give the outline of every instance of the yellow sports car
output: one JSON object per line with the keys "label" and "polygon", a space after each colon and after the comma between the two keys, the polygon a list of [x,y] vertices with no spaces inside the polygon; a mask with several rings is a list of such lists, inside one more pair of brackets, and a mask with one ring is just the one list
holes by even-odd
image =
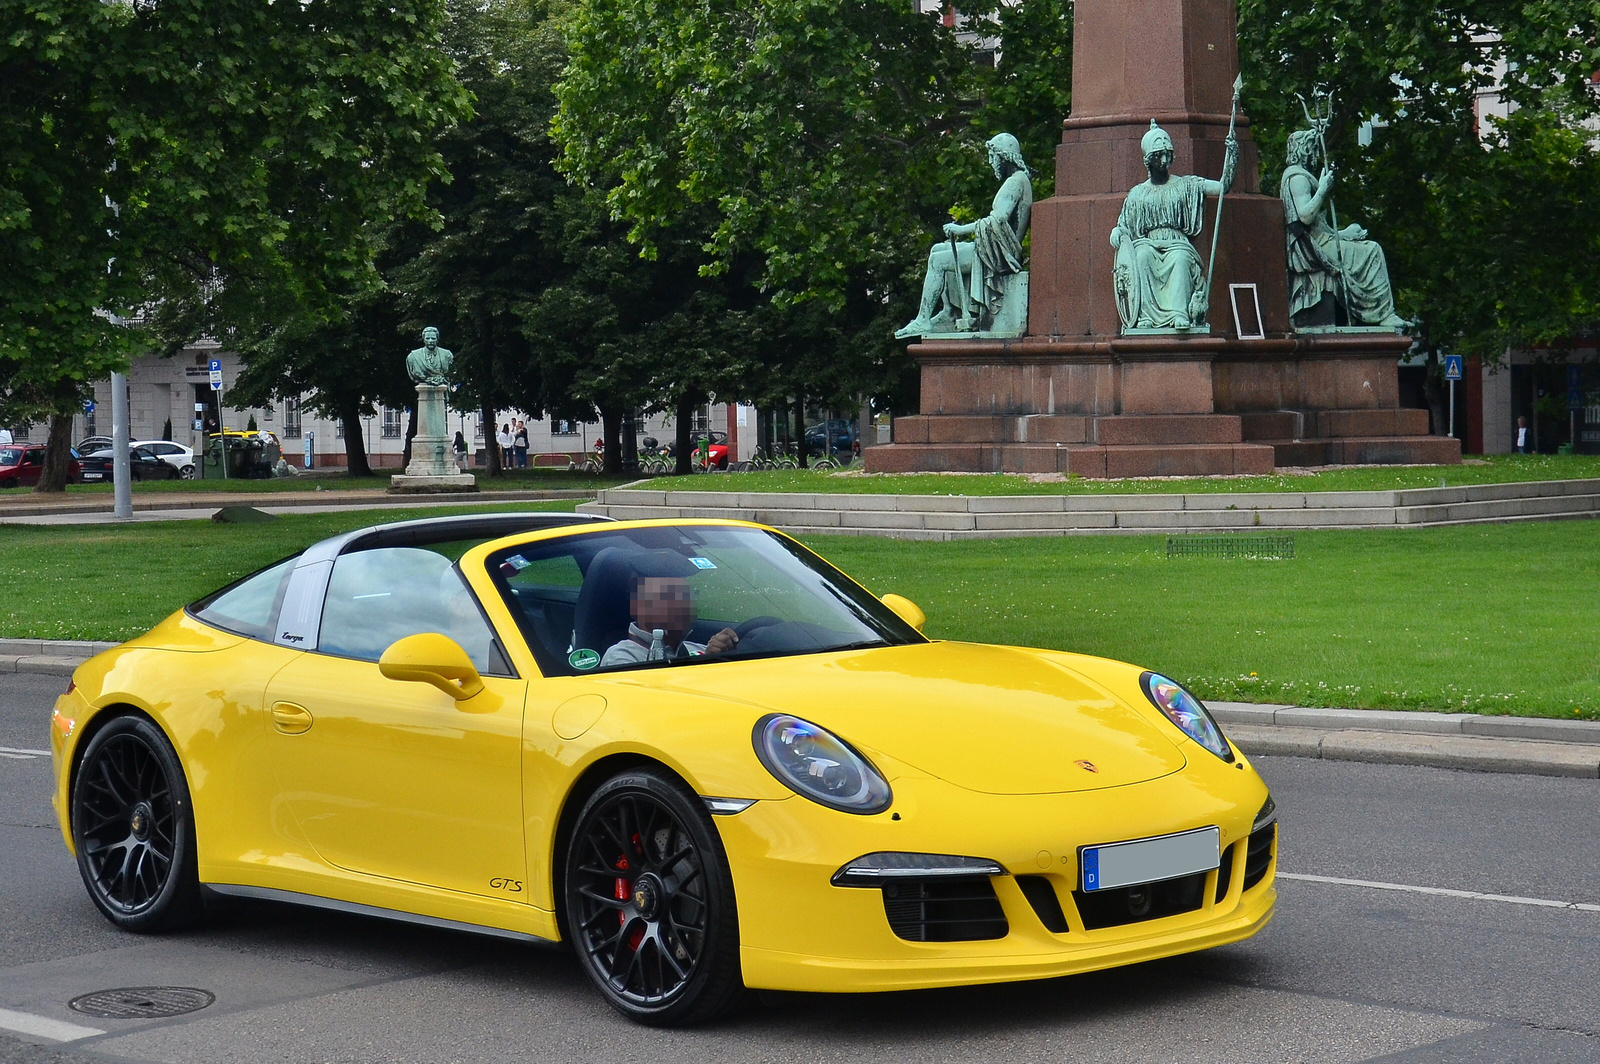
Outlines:
{"label": "yellow sports car", "polygon": [[918,607],[892,594],[877,598],[806,548],[767,527],[723,520],[614,522],[573,515],[515,514],[432,519],[373,527],[329,539],[204,598],[79,668],[52,719],[56,811],[92,899],[111,921],[133,932],[169,929],[200,916],[207,893],[277,900],[566,945],[607,1000],[628,1017],[657,1025],[700,1021],[729,1009],[746,988],[866,992],[1052,977],[1244,940],[1268,923],[1275,899],[1276,814],[1266,785],[1191,694],[1173,680],[1123,663],[1060,652],[927,640]]}

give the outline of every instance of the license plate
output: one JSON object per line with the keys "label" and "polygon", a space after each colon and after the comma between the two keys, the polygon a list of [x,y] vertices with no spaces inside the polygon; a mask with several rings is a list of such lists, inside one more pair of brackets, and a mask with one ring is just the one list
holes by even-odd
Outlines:
{"label": "license plate", "polygon": [[83,473],[83,480],[97,480],[102,478],[102,473]]}
{"label": "license plate", "polygon": [[1080,848],[1083,891],[1090,892],[1163,881],[1218,868],[1220,863],[1220,828],[1213,826],[1161,837]]}

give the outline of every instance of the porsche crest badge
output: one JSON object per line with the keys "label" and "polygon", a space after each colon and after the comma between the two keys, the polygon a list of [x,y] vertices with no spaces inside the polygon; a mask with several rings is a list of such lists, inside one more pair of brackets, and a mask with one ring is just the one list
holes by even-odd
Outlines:
{"label": "porsche crest badge", "polygon": [[1099,770],[1093,762],[1085,759],[1077,759],[1074,763],[1079,767],[1088,772],[1097,774]]}

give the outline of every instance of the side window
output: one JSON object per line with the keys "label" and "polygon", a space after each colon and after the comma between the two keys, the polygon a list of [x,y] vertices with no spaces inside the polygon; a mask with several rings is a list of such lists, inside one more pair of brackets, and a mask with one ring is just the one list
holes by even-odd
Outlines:
{"label": "side window", "polygon": [[218,628],[257,639],[271,639],[273,624],[286,582],[296,558],[291,558],[252,575],[200,602],[190,609],[197,618]]}
{"label": "side window", "polygon": [[431,632],[445,634],[463,647],[480,673],[504,672],[493,645],[493,634],[478,609],[475,599],[446,555],[410,546],[373,549],[342,555],[335,561],[326,595],[318,647],[319,652],[375,662],[392,643],[409,635]]}

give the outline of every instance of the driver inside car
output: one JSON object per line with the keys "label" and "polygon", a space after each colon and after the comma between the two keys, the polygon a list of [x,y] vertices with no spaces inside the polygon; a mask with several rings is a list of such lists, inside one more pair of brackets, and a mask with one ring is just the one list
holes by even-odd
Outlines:
{"label": "driver inside car", "polygon": [[739,640],[733,628],[723,628],[703,644],[685,639],[697,619],[694,590],[683,576],[635,576],[630,595],[630,623],[628,635],[608,649],[601,660],[601,668],[649,661],[656,629],[662,632],[662,649],[665,660],[706,655],[721,655],[733,650]]}

